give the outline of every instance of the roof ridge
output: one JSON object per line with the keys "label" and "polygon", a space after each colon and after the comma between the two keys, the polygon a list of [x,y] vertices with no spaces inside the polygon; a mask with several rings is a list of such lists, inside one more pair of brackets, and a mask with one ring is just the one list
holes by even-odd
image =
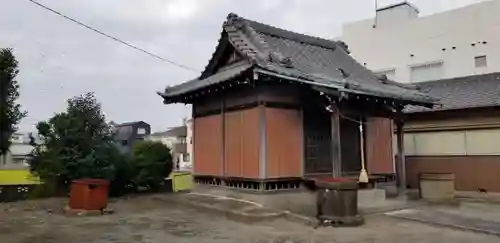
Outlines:
{"label": "roof ridge", "polygon": [[251,20],[242,17],[238,17],[236,14],[232,13],[229,15],[233,15],[248,22],[256,31],[265,34],[290,40],[304,43],[312,45],[319,46],[324,48],[333,50],[337,48],[337,41],[330,40],[328,39],[300,33],[288,30],[271,25],[262,23],[257,21]]}
{"label": "roof ridge", "polygon": [[239,17],[236,13],[231,13],[227,15],[227,19],[224,24],[224,28],[228,33],[230,39],[235,46],[246,55],[252,59],[257,59],[254,61],[258,61],[260,59],[266,60],[270,52],[270,48],[266,41],[262,38],[250,24],[246,19]]}
{"label": "roof ridge", "polygon": [[259,31],[256,30],[252,24],[252,21],[241,17],[234,13],[230,13],[227,17],[224,27],[228,33],[230,39],[237,49],[238,49],[248,56],[253,63],[262,64],[262,63],[266,64],[272,62],[288,68],[293,67],[293,60],[289,57],[286,56],[270,47]]}
{"label": "roof ridge", "polygon": [[417,85],[437,83],[442,83],[443,81],[460,80],[464,79],[462,80],[471,81],[466,79],[473,77],[484,77],[488,76],[499,75],[500,77],[500,72],[491,72],[493,73],[478,74],[474,74],[465,76],[461,76],[449,78],[440,79],[434,80],[424,81],[416,83],[414,84]]}

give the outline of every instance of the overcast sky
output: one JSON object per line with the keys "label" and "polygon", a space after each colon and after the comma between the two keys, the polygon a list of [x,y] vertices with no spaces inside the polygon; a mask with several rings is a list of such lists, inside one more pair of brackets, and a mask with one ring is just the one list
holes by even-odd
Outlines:
{"label": "overcast sky", "polygon": [[[183,105],[163,105],[162,100],[155,92],[164,89],[166,85],[176,84],[196,77],[198,73],[182,69],[149,56],[92,32],[35,5],[26,0],[0,0],[0,47],[12,47],[20,63],[20,73],[18,77],[21,87],[20,103],[29,115],[21,121],[21,131],[34,131],[34,125],[39,121],[51,117],[53,113],[65,109],[67,98],[87,92],[95,92],[108,119],[117,122],[140,120],[150,123],[153,131],[161,131],[181,123],[182,117],[191,115],[189,109]],[[37,1],[109,34],[161,56],[202,71],[213,53],[220,35],[222,23],[231,11],[244,17],[291,30],[326,38],[333,38],[341,35],[342,24],[374,16],[374,0],[254,0],[250,1],[236,0],[42,0]],[[420,10],[422,16],[466,5],[481,0],[412,0]],[[379,6],[400,2],[402,0],[379,0]]]}

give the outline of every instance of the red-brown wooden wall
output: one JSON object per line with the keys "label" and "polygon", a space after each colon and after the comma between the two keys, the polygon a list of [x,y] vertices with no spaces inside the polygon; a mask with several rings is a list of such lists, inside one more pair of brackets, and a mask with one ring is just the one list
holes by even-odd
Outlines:
{"label": "red-brown wooden wall", "polygon": [[300,177],[302,169],[302,156],[303,152],[302,139],[302,120],[300,111],[290,109],[266,108],[265,116],[266,120],[267,168],[266,177],[269,178]]}
{"label": "red-brown wooden wall", "polygon": [[194,135],[193,139],[194,147],[194,159],[193,170],[196,175],[211,175],[216,176],[221,175],[222,169],[221,158],[222,160],[222,115],[213,115],[211,116],[199,117],[194,119]]}
{"label": "red-brown wooden wall", "polygon": [[225,143],[224,176],[229,177],[252,178],[259,178],[259,172],[260,137],[259,128],[259,108],[257,107],[252,109],[229,112],[225,114]]}
{"label": "red-brown wooden wall", "polygon": [[376,173],[385,174],[394,172],[393,166],[392,135],[392,120],[385,118],[371,117],[367,119],[365,127],[366,131],[365,136],[366,140],[365,145],[366,152],[365,153],[366,164],[368,173]]}

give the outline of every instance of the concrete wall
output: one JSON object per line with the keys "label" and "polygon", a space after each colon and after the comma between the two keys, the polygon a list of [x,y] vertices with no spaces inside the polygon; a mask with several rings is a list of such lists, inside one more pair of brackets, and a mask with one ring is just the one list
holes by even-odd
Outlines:
{"label": "concrete wall", "polygon": [[[410,82],[410,70],[412,66],[430,63],[443,62],[443,69],[440,78],[448,78],[500,71],[500,25],[500,16],[498,12],[500,8],[500,0],[491,0],[457,9],[419,18],[399,20],[401,16],[395,15],[392,21],[385,20],[374,28],[375,19],[369,19],[344,25],[342,35],[339,39],[347,43],[355,59],[368,68],[376,72],[395,70],[395,80],[401,82]],[[476,68],[474,57],[486,55],[488,66]],[[394,24],[383,24],[389,22]]]}
{"label": "concrete wall", "polygon": [[418,16],[418,10],[411,4],[404,2],[403,3],[391,5],[377,10],[377,16],[376,20],[374,24],[376,26],[385,26],[399,24],[402,22],[417,18]]}

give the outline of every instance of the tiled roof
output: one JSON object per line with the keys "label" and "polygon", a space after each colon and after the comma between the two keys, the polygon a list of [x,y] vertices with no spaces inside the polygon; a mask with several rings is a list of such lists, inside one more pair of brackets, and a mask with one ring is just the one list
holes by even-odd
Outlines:
{"label": "tiled roof", "polygon": [[149,124],[143,121],[134,121],[130,122],[126,122],[118,124],[113,125],[116,127],[129,126],[137,124],[144,124],[149,125]]}
{"label": "tiled roof", "polygon": [[430,109],[418,107],[411,107],[407,109],[407,112],[424,112],[446,110],[450,110],[470,108],[474,108],[500,106],[500,72],[487,74],[462,77],[418,83],[418,85],[422,91],[440,99],[441,106],[438,106],[433,109]]}
{"label": "tiled roof", "polygon": [[185,126],[181,126],[177,127],[174,127],[167,130],[168,131],[152,133],[150,136],[155,137],[186,137],[187,135],[187,127]]}
{"label": "tiled roof", "polygon": [[213,84],[227,80],[238,75],[252,67],[250,63],[244,60],[239,62],[235,63],[221,71],[204,79],[197,79],[191,80],[181,84],[167,88],[169,96],[174,96],[179,95],[192,90],[196,90]]}
{"label": "tiled roof", "polygon": [[435,99],[414,89],[406,88],[388,81],[382,81],[377,76],[354,60],[348,53],[346,45],[340,42],[299,34],[242,18],[234,14],[229,14],[223,26],[223,30],[220,41],[227,39],[235,48],[238,52],[244,55],[248,63],[237,70],[230,71],[226,68],[227,73],[208,75],[213,69],[220,55],[222,42],[220,43],[202,76],[207,78],[193,80],[177,86],[167,88],[164,93],[159,94],[165,98],[183,94],[217,82],[225,81],[228,77],[232,77],[251,67],[255,70],[282,76],[291,77],[296,81],[352,93],[356,93],[401,100],[422,104],[428,104],[435,103]]}

